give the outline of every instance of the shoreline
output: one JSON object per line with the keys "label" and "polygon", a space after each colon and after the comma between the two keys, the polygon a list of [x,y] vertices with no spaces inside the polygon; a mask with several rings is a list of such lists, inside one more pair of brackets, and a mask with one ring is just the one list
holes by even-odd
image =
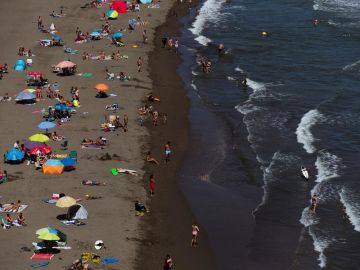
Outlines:
{"label": "shoreline", "polygon": [[[150,78],[152,79],[154,96],[161,96],[161,102],[156,107],[160,113],[168,113],[168,120],[165,131],[162,127],[148,128],[150,135],[150,149],[153,155],[158,158],[159,162],[163,162],[163,146],[167,141],[171,141],[173,154],[171,162],[164,167],[160,168],[148,163],[143,170],[147,172],[144,176],[145,189],[149,186],[147,181],[149,174],[153,174],[159,183],[155,197],[149,202],[151,213],[142,222],[140,226],[144,236],[143,244],[138,253],[139,260],[136,266],[137,269],[153,269],[154,264],[161,266],[165,254],[170,254],[174,262],[174,269],[215,269],[215,260],[205,231],[202,227],[199,240],[199,248],[190,248],[191,232],[191,225],[195,220],[194,216],[180,187],[180,171],[189,150],[190,128],[188,118],[189,114],[190,100],[185,89],[185,85],[176,71],[182,61],[180,55],[161,47],[161,38],[165,35],[169,37],[177,37],[183,24],[179,21],[188,14],[189,9],[187,4],[175,1],[166,17],[166,22],[156,28],[153,50],[149,55]],[[194,1],[192,7],[196,7],[200,1]]]}

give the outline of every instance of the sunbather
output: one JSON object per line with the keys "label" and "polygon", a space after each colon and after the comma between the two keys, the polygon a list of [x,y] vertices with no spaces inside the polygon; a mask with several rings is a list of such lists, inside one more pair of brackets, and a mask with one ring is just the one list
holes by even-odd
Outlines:
{"label": "sunbather", "polygon": [[14,220],[12,219],[9,213],[7,213],[6,216],[6,222],[11,225],[13,225]]}
{"label": "sunbather", "polygon": [[106,182],[104,182],[102,183],[95,180],[83,180],[82,183],[82,185],[95,186],[105,185],[104,186],[106,185]]}
{"label": "sunbather", "polygon": [[158,165],[159,165],[159,162],[152,156],[150,150],[147,154],[146,159],[146,161],[150,163],[154,163]]}
{"label": "sunbather", "polygon": [[137,172],[134,170],[120,168],[116,168],[119,174],[120,173],[127,174],[135,176],[138,176]]}
{"label": "sunbather", "polygon": [[15,222],[20,225],[22,226],[26,226],[27,224],[25,223],[25,219],[22,213],[20,213],[19,212],[18,217],[14,222]]}

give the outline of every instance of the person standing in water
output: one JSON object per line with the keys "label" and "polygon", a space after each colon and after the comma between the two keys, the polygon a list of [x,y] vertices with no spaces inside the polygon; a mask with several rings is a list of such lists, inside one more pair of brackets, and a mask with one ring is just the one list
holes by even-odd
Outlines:
{"label": "person standing in water", "polygon": [[341,211],[341,213],[343,221],[347,221],[349,217],[347,213],[346,207],[343,207]]}
{"label": "person standing in water", "polygon": [[155,180],[153,176],[154,175],[150,175],[149,182],[149,189],[150,195],[152,198],[155,194]]}
{"label": "person standing in water", "polygon": [[318,198],[316,194],[314,194],[313,196],[312,194],[311,201],[311,206],[310,208],[313,213],[316,213],[316,210],[318,202]]}
{"label": "person standing in water", "polygon": [[191,247],[197,247],[198,244],[197,239],[198,235],[200,231],[199,228],[195,222],[192,225],[192,232]]}
{"label": "person standing in water", "polygon": [[168,163],[170,161],[171,149],[170,144],[171,144],[169,140],[165,145],[165,163]]}
{"label": "person standing in water", "polygon": [[171,258],[169,254],[167,254],[164,259],[163,270],[172,270],[172,267],[173,263]]}

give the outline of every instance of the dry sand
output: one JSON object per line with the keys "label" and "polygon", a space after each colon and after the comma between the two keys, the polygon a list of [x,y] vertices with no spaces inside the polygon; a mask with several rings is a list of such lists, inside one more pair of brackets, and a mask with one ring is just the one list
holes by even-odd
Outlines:
{"label": "dry sand", "polygon": [[[70,99],[70,86],[79,86],[81,106],[71,120],[71,126],[56,128],[58,133],[69,138],[69,150],[78,150],[79,160],[76,170],[59,175],[45,175],[35,170],[34,166],[4,164],[1,169],[6,169],[10,175],[11,182],[0,185],[1,203],[13,202],[19,199],[30,206],[23,213],[29,226],[0,231],[1,255],[1,269],[28,269],[33,262],[29,259],[32,253],[21,251],[21,247],[31,247],[31,242],[36,241],[35,231],[41,227],[51,226],[59,229],[68,235],[68,245],[72,247],[71,251],[63,251],[52,260],[48,269],[61,269],[68,265],[83,252],[95,252],[93,245],[96,239],[102,239],[108,249],[97,252],[100,256],[113,256],[120,259],[120,264],[114,265],[114,269],[133,269],[138,245],[145,236],[138,226],[141,219],[135,216],[133,205],[135,198],[145,202],[147,197],[142,177],[148,132],[145,127],[138,126],[137,117],[137,109],[145,95],[151,90],[152,86],[147,69],[148,61],[147,54],[151,49],[150,45],[131,48],[131,44],[142,42],[141,27],[132,33],[126,32],[123,40],[128,46],[120,49],[121,53],[129,56],[128,60],[110,61],[81,60],[82,51],[93,53],[104,50],[107,55],[119,50],[110,44],[109,39],[83,44],[74,44],[76,26],[84,32],[91,32],[103,23],[99,19],[106,9],[80,9],[84,1],[75,0],[59,1],[37,0],[15,0],[0,2],[0,22],[2,27],[0,57],[0,63],[7,62],[11,68],[17,58],[17,46],[29,47],[35,55],[33,67],[29,70],[43,72],[50,82],[59,82],[65,98]],[[21,105],[10,102],[0,103],[1,138],[0,152],[4,153],[11,148],[16,140],[23,140],[33,134],[40,132],[36,126],[42,121],[41,115],[32,112],[56,104],[55,100],[46,99],[33,106]],[[41,201],[55,193],[62,192],[76,198],[89,194],[93,196],[103,196],[102,200],[85,201],[81,202],[90,213],[85,226],[64,226],[56,219],[57,215],[67,211]],[[103,134],[99,128],[105,114],[104,105],[119,101],[121,108],[118,112],[121,118],[126,113],[129,117],[129,131],[125,133],[121,131]],[[37,16],[42,16],[44,24],[47,28],[53,22],[67,46],[80,51],[79,55],[64,54],[62,47],[43,48],[36,44],[36,40],[50,37],[37,30]],[[161,9],[149,9],[143,6],[140,15],[143,20],[149,21],[147,28],[150,41],[154,33],[154,27],[165,21],[165,16],[173,1],[161,3]],[[25,88],[25,72],[16,72],[11,69],[0,83],[0,96],[7,92],[12,96]],[[77,76],[59,77],[51,72],[51,65],[68,59],[78,64],[78,72],[90,72],[95,75],[89,79]],[[84,150],[80,148],[81,139],[87,137],[93,139],[101,135],[108,139],[110,147],[104,150]],[[121,71],[139,80],[123,84],[118,81],[105,81],[105,66],[115,73]],[[94,84],[104,82],[110,86],[110,92],[119,96],[105,99],[95,99]],[[111,176],[110,169],[115,165],[140,171],[140,176]],[[111,22],[115,29],[126,28],[128,18],[136,18],[137,13],[128,13]],[[79,182],[84,179],[96,180],[108,183],[103,187],[84,187]],[[58,11],[60,5],[64,5],[65,18],[53,18],[49,16],[52,10]],[[138,56],[144,57],[144,71],[137,74],[136,63]],[[99,157],[107,153],[120,156],[111,160],[99,161]],[[47,143],[60,154],[60,143],[56,142]]]}

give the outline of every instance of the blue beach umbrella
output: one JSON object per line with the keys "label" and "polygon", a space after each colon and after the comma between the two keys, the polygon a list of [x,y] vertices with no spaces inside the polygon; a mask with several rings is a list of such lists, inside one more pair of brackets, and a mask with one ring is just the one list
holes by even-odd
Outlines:
{"label": "blue beach umbrella", "polygon": [[139,1],[143,4],[149,4],[153,1],[151,0],[141,0]]}
{"label": "blue beach umbrella", "polygon": [[28,92],[21,92],[16,96],[15,101],[19,101],[30,100],[36,99],[36,95],[32,93]]}
{"label": "blue beach umbrella", "polygon": [[115,38],[119,38],[123,36],[123,33],[119,32],[116,32],[112,34],[112,37]]}
{"label": "blue beach umbrella", "polygon": [[55,105],[55,110],[67,110],[68,108],[66,104],[62,103],[58,103],[56,104]]}
{"label": "blue beach umbrella", "polygon": [[56,124],[52,123],[54,122],[49,122],[46,121],[42,122],[38,125],[39,130],[40,129],[47,129],[45,130],[50,129],[56,127]]}
{"label": "blue beach umbrella", "polygon": [[16,148],[12,148],[12,149],[7,152],[6,152],[5,156],[5,160],[10,162],[19,161],[23,160],[23,159],[25,155],[23,152]]}
{"label": "blue beach umbrella", "polygon": [[57,42],[63,42],[62,38],[58,35],[56,34],[51,34],[53,39]]}
{"label": "blue beach umbrella", "polygon": [[76,164],[76,160],[72,158],[64,158],[66,159],[62,159],[61,162],[65,167],[75,166],[74,165]]}

